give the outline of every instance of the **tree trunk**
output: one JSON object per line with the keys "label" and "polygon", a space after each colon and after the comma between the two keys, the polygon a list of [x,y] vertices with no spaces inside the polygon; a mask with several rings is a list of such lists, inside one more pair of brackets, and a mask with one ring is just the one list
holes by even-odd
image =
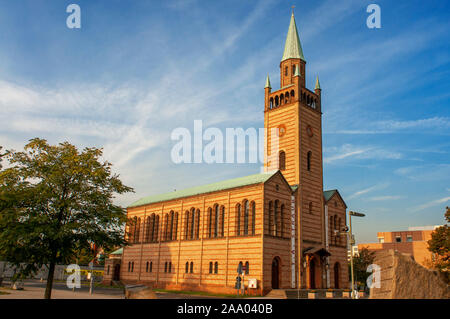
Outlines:
{"label": "tree trunk", "polygon": [[56,251],[52,253],[52,256],[51,261],[49,265],[49,269],[48,274],[44,299],[51,299],[51,295],[53,282],[55,268],[56,262],[55,263],[56,257]]}

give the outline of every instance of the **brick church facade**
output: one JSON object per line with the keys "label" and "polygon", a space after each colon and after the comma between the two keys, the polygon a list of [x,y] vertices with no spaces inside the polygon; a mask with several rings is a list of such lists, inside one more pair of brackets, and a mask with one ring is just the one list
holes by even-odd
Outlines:
{"label": "brick church facade", "polygon": [[321,87],[317,78],[314,92],[305,87],[306,62],[302,50],[294,17],[292,13],[280,69],[280,89],[272,91],[269,76],[266,80],[265,91],[264,120],[265,129],[278,129],[278,147],[271,145],[271,139],[266,139],[265,172],[248,176],[141,199],[127,208],[128,217],[136,221],[127,227],[127,234],[130,244],[106,260],[104,281],[119,280],[125,283],[143,283],[150,286],[171,289],[233,293],[239,264],[246,266],[245,285],[249,285],[247,279],[256,279],[258,287],[246,289],[251,294],[265,294],[273,289],[348,288],[347,237],[341,231],[346,224],[346,205],[337,190],[323,191]]}

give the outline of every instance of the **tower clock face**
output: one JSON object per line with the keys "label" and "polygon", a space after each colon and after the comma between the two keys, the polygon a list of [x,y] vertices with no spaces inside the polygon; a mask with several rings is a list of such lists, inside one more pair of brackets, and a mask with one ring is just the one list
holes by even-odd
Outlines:
{"label": "tower clock face", "polygon": [[311,126],[309,124],[306,129],[308,136],[311,137],[313,136],[313,131]]}
{"label": "tower clock face", "polygon": [[280,137],[284,136],[286,132],[286,128],[284,124],[282,124],[278,126],[278,136]]}

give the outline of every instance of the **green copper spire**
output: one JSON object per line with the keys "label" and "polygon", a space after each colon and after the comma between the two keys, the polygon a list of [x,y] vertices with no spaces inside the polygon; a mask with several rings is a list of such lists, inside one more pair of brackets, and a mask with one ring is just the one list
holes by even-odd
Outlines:
{"label": "green copper spire", "polygon": [[269,75],[268,73],[266,80],[265,87],[263,88],[271,88],[270,79],[269,80]]}
{"label": "green copper spire", "polygon": [[321,89],[318,75],[316,79],[315,90],[320,89]]}
{"label": "green copper spire", "polygon": [[302,49],[298,33],[294,16],[294,14],[292,13],[289,27],[286,39],[284,52],[281,62],[290,58],[298,58],[306,62],[305,58],[304,58]]}

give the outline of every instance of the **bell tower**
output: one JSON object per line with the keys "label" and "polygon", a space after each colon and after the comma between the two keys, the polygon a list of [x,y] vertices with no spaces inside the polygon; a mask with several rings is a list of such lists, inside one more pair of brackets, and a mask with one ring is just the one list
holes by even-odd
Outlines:
{"label": "bell tower", "polygon": [[[265,127],[268,133],[266,140],[266,170],[279,169],[290,185],[296,188],[296,214],[297,218],[296,231],[296,267],[301,281],[300,286],[305,286],[306,270],[303,266],[305,259],[301,252],[312,247],[319,247],[324,245],[324,216],[323,179],[322,154],[321,88],[317,77],[314,92],[306,87],[306,64],[294,15],[292,12],[280,68],[280,89],[272,91],[269,75],[267,76],[265,88]],[[270,136],[270,132],[274,129],[278,129],[278,141],[276,146]]]}

